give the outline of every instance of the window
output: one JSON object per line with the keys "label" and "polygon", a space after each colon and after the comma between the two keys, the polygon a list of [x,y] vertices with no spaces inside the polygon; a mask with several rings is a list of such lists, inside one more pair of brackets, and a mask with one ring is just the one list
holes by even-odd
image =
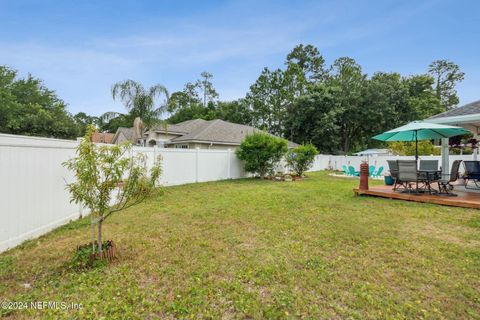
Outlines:
{"label": "window", "polygon": [[175,148],[187,149],[189,148],[188,144],[177,144],[176,143]]}

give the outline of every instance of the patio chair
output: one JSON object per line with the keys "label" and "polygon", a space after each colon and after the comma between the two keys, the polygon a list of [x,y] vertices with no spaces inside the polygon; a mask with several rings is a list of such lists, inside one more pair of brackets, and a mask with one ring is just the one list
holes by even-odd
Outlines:
{"label": "patio chair", "polygon": [[480,188],[480,161],[463,161],[465,169],[464,176],[463,174],[464,184],[466,189],[475,189],[468,186],[469,181],[473,181],[476,187],[476,188]]}
{"label": "patio chair", "polygon": [[354,170],[356,169],[352,166],[350,166],[348,167],[350,175],[353,176],[358,176],[361,174],[358,172]]}
{"label": "patio chair", "polygon": [[450,174],[442,175],[442,180],[441,178],[438,182],[439,190],[440,194],[443,194],[453,196],[458,196],[449,191],[453,190],[453,186],[451,183],[455,182],[459,177],[459,170],[462,160],[455,160],[452,165]]}
{"label": "patio chair", "polygon": [[428,180],[434,178],[435,180],[441,178],[439,177],[438,166],[438,160],[420,160],[419,168],[421,180]]}
{"label": "patio chair", "polygon": [[382,166],[380,166],[376,172],[373,172],[375,173],[371,176],[375,178],[380,177],[383,171],[384,167]]}
{"label": "patio chair", "polygon": [[424,170],[432,170],[430,171],[438,170],[438,160],[420,160],[419,170],[421,171]]}
{"label": "patio chair", "polygon": [[373,177],[375,170],[375,166],[371,165],[370,167],[369,165],[369,176],[372,177]]}
{"label": "patio chair", "polygon": [[348,170],[346,165],[343,165],[342,168],[344,172],[345,177],[346,176],[350,176],[350,174]]}
{"label": "patio chair", "polygon": [[407,186],[399,179],[398,174],[398,165],[397,160],[387,160],[387,163],[389,167],[390,174],[394,181],[394,185],[393,190],[395,191],[400,187],[406,188],[405,187]]}
{"label": "patio chair", "polygon": [[398,179],[404,183],[407,192],[413,192],[412,184],[415,183],[416,185],[416,191],[418,191],[419,176],[417,168],[417,162],[414,160],[397,160],[398,168]]}

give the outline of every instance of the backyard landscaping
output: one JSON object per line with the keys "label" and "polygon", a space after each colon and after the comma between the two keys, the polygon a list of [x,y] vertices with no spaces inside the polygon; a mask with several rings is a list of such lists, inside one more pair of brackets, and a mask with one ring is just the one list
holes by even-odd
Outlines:
{"label": "backyard landscaping", "polygon": [[18,319],[29,319],[33,317],[66,317],[83,319],[138,318],[297,318],[440,318],[480,318],[480,211],[434,205],[367,197],[355,197],[352,191],[359,181],[331,177],[325,172],[308,173],[306,180],[291,182],[278,182],[256,179],[246,179],[185,185],[163,189],[163,195],[153,195],[143,203],[112,216],[103,226],[105,240],[111,239],[116,242],[118,258],[112,265],[85,271],[74,270],[71,265],[76,246],[90,241],[90,220],[86,217],[0,255],[0,301],[57,301],[82,304],[81,310],[16,310],[0,309],[0,316]]}

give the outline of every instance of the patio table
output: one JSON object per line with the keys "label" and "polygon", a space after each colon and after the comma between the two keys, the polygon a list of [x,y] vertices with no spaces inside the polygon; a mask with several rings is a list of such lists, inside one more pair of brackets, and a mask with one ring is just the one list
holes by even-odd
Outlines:
{"label": "patio table", "polygon": [[[419,195],[423,194],[427,192],[431,195],[435,195],[439,193],[437,190],[431,188],[431,183],[438,181],[441,174],[441,170],[417,170],[417,179],[414,183],[416,188],[406,187],[406,190],[403,190],[402,193],[409,193]],[[423,183],[423,188],[420,188],[418,184]]]}
{"label": "patio table", "polygon": [[440,193],[436,190],[431,188],[431,183],[434,182],[438,181],[440,176],[441,176],[441,171],[439,170],[418,170],[418,174],[420,178],[419,182],[423,182],[425,184],[425,188],[428,189],[428,193],[431,194],[437,194]]}

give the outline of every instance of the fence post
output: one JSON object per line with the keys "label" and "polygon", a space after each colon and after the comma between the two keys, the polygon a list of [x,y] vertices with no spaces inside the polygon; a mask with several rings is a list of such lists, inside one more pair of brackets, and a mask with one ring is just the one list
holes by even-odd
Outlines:
{"label": "fence post", "polygon": [[444,178],[444,176],[449,174],[449,139],[447,138],[442,138],[441,141],[441,159],[442,175]]}
{"label": "fence post", "polygon": [[195,156],[195,182],[199,182],[198,178],[199,168],[199,149],[197,146]]}
{"label": "fence post", "polygon": [[231,149],[227,149],[227,179],[231,179]]}

